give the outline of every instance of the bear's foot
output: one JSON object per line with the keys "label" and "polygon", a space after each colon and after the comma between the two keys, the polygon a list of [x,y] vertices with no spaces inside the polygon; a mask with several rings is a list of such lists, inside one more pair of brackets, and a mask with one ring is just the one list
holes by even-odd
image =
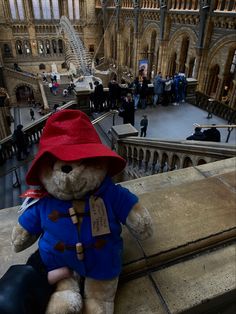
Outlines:
{"label": "bear's foot", "polygon": [[46,312],[45,314],[79,314],[82,308],[82,298],[80,294],[80,293],[69,290],[66,290],[62,291],[57,291],[53,293],[49,301]]}
{"label": "bear's foot", "polygon": [[113,314],[114,312],[114,302],[110,302],[94,299],[85,299],[84,301],[83,314]]}

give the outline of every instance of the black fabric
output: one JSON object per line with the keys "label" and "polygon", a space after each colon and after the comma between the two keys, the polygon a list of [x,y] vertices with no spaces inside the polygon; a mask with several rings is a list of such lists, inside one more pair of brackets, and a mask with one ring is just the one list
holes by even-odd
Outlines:
{"label": "black fabric", "polygon": [[40,256],[38,252],[36,252],[28,260],[26,265],[15,265],[11,266],[0,280],[0,314],[44,314],[50,296],[53,291],[53,287],[48,284],[47,278],[47,274],[42,263]]}

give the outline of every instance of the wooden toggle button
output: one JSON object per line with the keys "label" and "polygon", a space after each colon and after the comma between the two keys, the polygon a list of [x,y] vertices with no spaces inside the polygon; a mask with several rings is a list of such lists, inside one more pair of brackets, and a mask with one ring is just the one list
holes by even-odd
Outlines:
{"label": "wooden toggle button", "polygon": [[69,208],[69,213],[72,220],[73,224],[77,224],[78,222],[78,218],[76,213],[73,207]]}
{"label": "wooden toggle button", "polygon": [[78,260],[82,261],[84,258],[84,252],[82,243],[76,243],[76,251]]}

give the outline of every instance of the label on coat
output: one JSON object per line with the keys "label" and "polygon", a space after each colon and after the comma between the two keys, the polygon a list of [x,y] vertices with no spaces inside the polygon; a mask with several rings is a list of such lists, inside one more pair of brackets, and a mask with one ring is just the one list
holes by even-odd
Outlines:
{"label": "label on coat", "polygon": [[103,199],[98,197],[92,196],[91,196],[89,200],[90,209],[91,223],[92,230],[92,234],[94,237],[97,236],[108,234],[110,233],[110,229],[107,214],[106,208]]}

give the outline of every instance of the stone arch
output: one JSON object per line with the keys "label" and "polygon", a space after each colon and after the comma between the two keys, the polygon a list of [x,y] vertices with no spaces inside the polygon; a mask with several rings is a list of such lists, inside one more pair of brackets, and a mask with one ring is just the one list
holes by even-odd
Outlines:
{"label": "stone arch", "polygon": [[202,165],[208,163],[203,159],[199,159],[197,163],[197,165]]}
{"label": "stone arch", "polygon": [[214,64],[209,70],[208,79],[207,94],[213,97],[215,96],[219,80],[220,66],[218,64]]}
{"label": "stone arch", "polygon": [[180,168],[180,159],[175,153],[172,158],[171,165],[171,170],[175,170]]}
{"label": "stone arch", "polygon": [[153,23],[150,23],[146,26],[140,39],[141,44],[140,47],[140,54],[139,59],[148,59],[149,63],[149,67],[148,72],[150,72],[153,65],[155,65],[155,67],[157,67],[158,61],[158,54],[157,54],[159,46],[159,42],[158,40],[160,36],[160,32],[159,27],[157,23],[151,22]]}
{"label": "stone arch", "polygon": [[45,70],[46,68],[45,64],[41,63],[39,66],[39,70]]}
{"label": "stone arch", "polygon": [[18,39],[16,42],[16,46],[15,44],[16,48],[16,53],[20,55],[24,54],[23,53],[23,45],[22,40]]}
{"label": "stone arch", "polygon": [[190,157],[188,157],[188,156],[184,158],[183,164],[183,168],[192,167],[193,165],[193,163]]}
{"label": "stone arch", "polygon": [[[195,59],[196,55],[196,51],[195,48],[197,45],[198,36],[196,32],[193,30],[189,28],[185,27],[181,27],[171,35],[167,48],[167,57],[166,66],[168,69],[168,64],[170,60],[172,63],[172,69],[173,67],[173,56],[176,52],[176,67],[175,71],[178,72],[182,70],[186,72],[189,70],[185,68],[185,65],[188,64],[189,60],[194,57]],[[183,49],[186,53],[186,54],[184,59],[182,55],[181,57],[181,52]],[[188,40],[188,49],[186,49],[185,45],[187,38]],[[173,75],[175,73],[169,73]]]}
{"label": "stone arch", "polygon": [[15,96],[18,103],[22,103],[23,102],[27,104],[27,102],[28,98],[33,99],[34,99],[36,92],[33,86],[29,84],[25,83],[20,83],[15,86],[13,90]]}

